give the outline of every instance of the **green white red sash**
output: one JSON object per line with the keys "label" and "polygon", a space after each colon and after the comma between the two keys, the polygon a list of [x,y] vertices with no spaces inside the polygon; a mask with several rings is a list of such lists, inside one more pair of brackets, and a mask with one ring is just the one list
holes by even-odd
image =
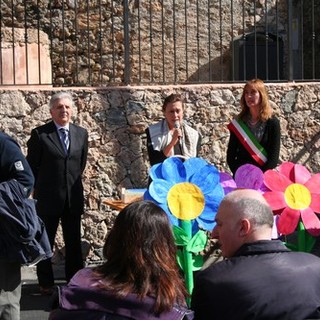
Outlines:
{"label": "green white red sash", "polygon": [[237,137],[241,143],[250,154],[253,159],[261,166],[265,164],[267,160],[267,154],[266,150],[262,147],[256,138],[250,130],[242,120],[238,120],[234,119],[227,125],[228,129],[234,133]]}

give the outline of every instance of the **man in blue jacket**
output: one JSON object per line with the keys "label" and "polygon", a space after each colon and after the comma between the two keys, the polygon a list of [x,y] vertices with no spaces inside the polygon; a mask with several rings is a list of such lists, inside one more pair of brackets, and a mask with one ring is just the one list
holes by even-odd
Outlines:
{"label": "man in blue jacket", "polygon": [[205,320],[248,319],[270,320],[315,319],[320,319],[320,259],[312,254],[300,252],[293,252],[286,248],[280,240],[271,240],[273,221],[273,214],[262,195],[257,191],[244,189],[231,192],[222,201],[216,217],[216,225],[211,235],[218,240],[225,260],[212,265],[200,272],[196,278],[192,299],[192,308],[195,312],[195,319]]}
{"label": "man in blue jacket", "polygon": [[[29,196],[32,190],[34,182],[34,178],[28,163],[23,155],[19,146],[14,140],[7,135],[0,132],[0,182],[4,182],[13,179],[17,180],[24,188],[25,197]],[[0,259],[0,320],[20,320],[21,278],[21,261],[10,261],[7,259]],[[5,219],[1,219],[0,224],[6,223]]]}

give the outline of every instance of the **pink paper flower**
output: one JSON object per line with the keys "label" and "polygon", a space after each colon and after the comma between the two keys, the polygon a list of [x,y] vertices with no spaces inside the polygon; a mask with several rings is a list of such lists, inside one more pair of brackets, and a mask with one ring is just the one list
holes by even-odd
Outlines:
{"label": "pink paper flower", "polygon": [[293,233],[296,229],[299,222],[300,218],[307,232],[313,236],[320,236],[320,222],[318,217],[315,212],[320,213],[320,174],[311,175],[307,168],[301,165],[288,162],[284,162],[275,170],[269,170],[264,173],[264,182],[266,186],[270,191],[265,192],[264,196],[274,212],[279,215],[277,226],[279,233],[286,235]]}

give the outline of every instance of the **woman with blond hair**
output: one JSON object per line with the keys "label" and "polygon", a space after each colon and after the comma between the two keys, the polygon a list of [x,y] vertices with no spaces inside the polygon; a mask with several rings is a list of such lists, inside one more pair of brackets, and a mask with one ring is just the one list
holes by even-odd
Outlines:
{"label": "woman with blond hair", "polygon": [[237,117],[227,125],[230,132],[230,137],[227,150],[227,164],[234,175],[236,171],[241,165],[248,164],[252,164],[257,166],[263,171],[277,167],[280,150],[280,125],[279,121],[273,114],[273,110],[270,104],[267,91],[264,82],[259,79],[254,79],[247,82],[244,87],[240,103],[242,109]]}

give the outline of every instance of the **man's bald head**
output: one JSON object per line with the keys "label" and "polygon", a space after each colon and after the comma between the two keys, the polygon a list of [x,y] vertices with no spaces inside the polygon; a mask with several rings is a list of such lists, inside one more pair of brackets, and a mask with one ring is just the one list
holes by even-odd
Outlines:
{"label": "man's bald head", "polygon": [[261,193],[255,190],[249,189],[240,189],[232,192],[225,196],[221,204],[221,205],[227,205],[228,207],[232,207],[232,212],[235,216],[248,219],[252,222],[253,226],[257,226],[268,225],[271,229],[273,225],[273,215],[272,211],[267,202]]}
{"label": "man's bald head", "polygon": [[225,196],[220,205],[216,218],[217,225],[212,232],[212,236],[218,239],[221,245],[222,254],[226,257],[231,257],[244,243],[248,243],[260,240],[270,240],[273,223],[273,213],[262,194],[257,191],[249,189],[240,189],[232,192]]}
{"label": "man's bald head", "polygon": [[265,199],[261,193],[255,190],[251,189],[238,189],[231,192],[224,197],[223,201],[228,201],[228,200],[232,201],[232,199],[238,199],[236,200],[243,199],[254,199],[261,202],[263,204],[269,205],[268,204]]}

